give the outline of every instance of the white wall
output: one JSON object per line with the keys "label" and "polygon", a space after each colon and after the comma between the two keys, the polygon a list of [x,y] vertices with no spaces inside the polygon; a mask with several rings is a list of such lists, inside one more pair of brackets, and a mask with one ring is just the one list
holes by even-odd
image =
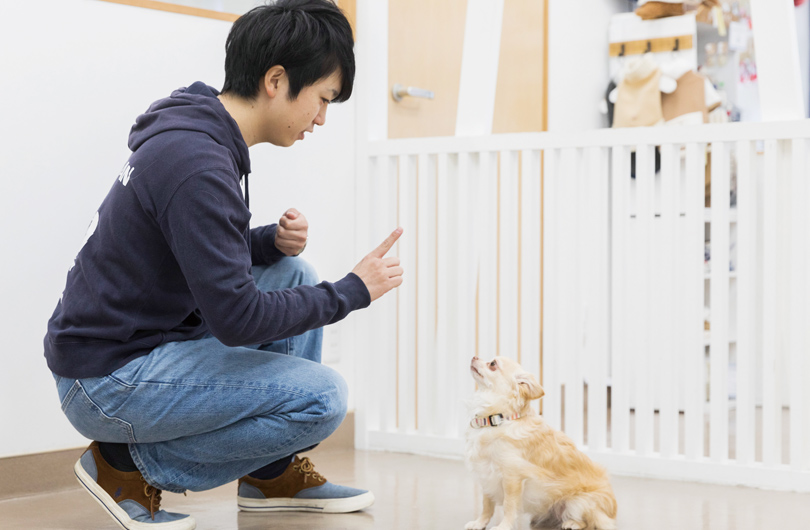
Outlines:
{"label": "white wall", "polygon": [[810,116],[810,3],[806,2],[800,6],[795,8],[795,13],[797,38],[799,53],[799,61],[800,75],[802,86],[802,92],[805,111],[805,117]]}
{"label": "white wall", "polygon": [[549,0],[548,99],[548,130],[555,132],[573,132],[606,127],[606,118],[597,110],[599,101],[603,99],[609,82],[608,63],[608,28],[610,18],[613,14],[626,11],[627,3],[623,0],[603,0],[588,2],[585,9],[582,2],[567,0]]}
{"label": "white wall", "polygon": [[[48,319],[64,286],[66,272],[80,246],[87,225],[129,154],[125,141],[134,119],[154,100],[168,95],[172,90],[200,79],[219,89],[223,81],[224,44],[230,23],[87,0],[0,1],[0,84],[4,104],[0,121],[0,210],[3,256],[0,267],[0,329],[3,339],[3,367],[0,371],[0,457],[82,446],[86,441],[74,432],[60,411],[54,384],[43,358],[42,343]],[[300,144],[286,150],[265,145],[252,148],[251,199],[255,226],[277,220],[287,206],[296,206],[309,217],[312,233],[306,255],[325,279],[340,279],[357,261],[352,248],[352,213],[354,209],[354,102],[330,107],[326,126]],[[351,357],[335,351],[349,327],[338,324],[327,333],[325,360],[341,371],[352,385]]]}
{"label": "white wall", "polygon": [[806,115],[800,61],[801,55],[797,35],[796,10],[791,0],[751,0],[751,11],[758,77],[758,82],[762,117],[764,121],[786,121],[803,119]]}

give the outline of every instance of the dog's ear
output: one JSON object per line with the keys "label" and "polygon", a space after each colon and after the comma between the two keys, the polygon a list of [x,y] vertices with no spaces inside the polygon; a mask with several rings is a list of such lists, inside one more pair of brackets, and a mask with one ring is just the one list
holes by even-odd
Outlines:
{"label": "dog's ear", "polygon": [[533,375],[527,372],[521,372],[515,376],[521,396],[528,401],[541,398],[544,394],[544,391],[542,387],[536,380]]}

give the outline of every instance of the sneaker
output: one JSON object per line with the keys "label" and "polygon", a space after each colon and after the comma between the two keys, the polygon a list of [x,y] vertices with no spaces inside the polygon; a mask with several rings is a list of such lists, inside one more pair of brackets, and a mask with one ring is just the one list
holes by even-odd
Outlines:
{"label": "sneaker", "polygon": [[160,509],[161,491],[148,484],[139,471],[127,472],[117,471],[102,458],[97,442],[93,442],[74,466],[75,475],[80,483],[120,526],[126,530],[192,530],[196,528],[196,521],[189,515],[166,512]]}
{"label": "sneaker", "polygon": [[345,513],[361,510],[374,503],[374,495],[368,491],[332,484],[314,470],[314,466],[307,457],[300,459],[296,456],[281,476],[272,479],[264,480],[246,476],[238,480],[238,504],[241,511],[297,511],[331,513]]}

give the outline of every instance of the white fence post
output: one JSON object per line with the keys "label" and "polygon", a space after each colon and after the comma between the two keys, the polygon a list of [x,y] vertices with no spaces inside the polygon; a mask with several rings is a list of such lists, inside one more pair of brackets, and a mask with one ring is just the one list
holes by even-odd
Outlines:
{"label": "white fence post", "polygon": [[730,180],[729,173],[728,154],[724,142],[716,142],[712,144],[711,171],[711,284],[710,299],[711,317],[710,364],[711,368],[710,381],[711,412],[710,417],[710,457],[716,461],[725,461],[728,457],[728,407],[729,315],[729,234],[730,226],[729,207]]}
{"label": "white fence post", "polygon": [[762,375],[763,393],[762,461],[767,467],[781,463],[781,403],[777,378],[778,322],[778,280],[777,282],[779,229],[777,219],[779,214],[778,195],[779,178],[778,163],[778,152],[779,146],[777,140],[770,140],[765,142],[763,233],[764,231],[763,252],[763,342],[761,371]]}
{"label": "white fence post", "polygon": [[[519,213],[519,286],[520,313],[519,330],[519,350],[521,354],[521,363],[525,369],[540,379],[541,284],[540,280],[541,268],[541,228],[542,224],[541,213],[541,153],[536,150],[525,150],[520,152]],[[533,406],[537,411],[539,402],[534,402]]]}
{"label": "white fence post", "polygon": [[561,334],[561,317],[559,311],[549,311],[559,305],[561,296],[565,294],[560,284],[559,273],[561,266],[561,250],[562,228],[560,211],[565,207],[560,203],[558,191],[561,187],[560,154],[558,150],[550,149],[544,152],[544,219],[543,223],[544,241],[544,304],[543,383],[545,394],[543,401],[543,416],[552,427],[560,429],[562,423],[561,412],[561,384],[559,368],[562,344],[559,338]]}
{"label": "white fence post", "polygon": [[756,385],[755,375],[758,371],[755,365],[755,352],[756,348],[754,328],[756,316],[756,285],[755,280],[757,276],[756,259],[757,241],[756,234],[757,216],[755,183],[752,175],[755,159],[751,141],[742,140],[737,143],[737,208],[738,212],[737,271],[738,282],[737,347],[736,438],[736,461],[743,466],[753,464],[755,455]]}
{"label": "white fence post", "polygon": [[632,358],[629,354],[628,342],[628,330],[629,326],[628,311],[626,252],[628,247],[630,215],[629,210],[630,158],[629,148],[622,146],[615,146],[612,150],[612,172],[611,176],[612,206],[611,284],[612,288],[611,295],[612,338],[611,347],[612,362],[611,411],[611,447],[614,452],[625,453],[629,451],[629,384]]}
{"label": "white fence post", "polygon": [[810,458],[810,447],[806,440],[810,437],[805,420],[810,394],[806,389],[807,379],[805,364],[810,350],[807,328],[807,319],[810,312],[808,301],[810,297],[810,283],[807,278],[810,268],[808,244],[810,217],[807,213],[808,209],[808,198],[807,155],[805,139],[793,139],[792,144],[792,170],[790,176],[790,192],[791,196],[790,211],[790,272],[789,307],[790,321],[789,354],[790,417],[790,464],[797,469],[807,469]]}

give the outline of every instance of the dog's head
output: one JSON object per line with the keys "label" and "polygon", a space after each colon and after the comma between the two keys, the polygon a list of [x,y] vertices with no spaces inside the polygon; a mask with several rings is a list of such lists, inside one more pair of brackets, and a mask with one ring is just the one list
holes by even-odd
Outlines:
{"label": "dog's head", "polygon": [[528,405],[530,401],[541,398],[544,394],[544,390],[531,373],[526,371],[515,361],[507,357],[497,356],[487,363],[477,357],[472,358],[470,369],[472,377],[478,384],[478,392],[488,395],[488,400],[494,406],[496,401],[502,405],[506,405],[518,412]]}

